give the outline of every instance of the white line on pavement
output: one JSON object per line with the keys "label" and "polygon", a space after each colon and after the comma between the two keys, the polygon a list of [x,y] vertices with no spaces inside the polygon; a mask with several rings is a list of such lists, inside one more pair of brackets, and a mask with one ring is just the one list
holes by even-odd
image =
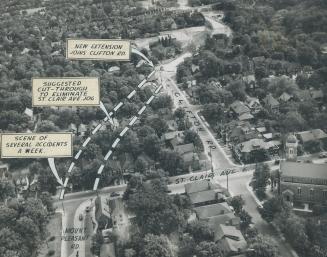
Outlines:
{"label": "white line on pavement", "polygon": [[154,98],[156,96],[152,95],[148,100],[146,103],[147,105],[151,103],[151,102]]}
{"label": "white line on pavement", "polygon": [[131,126],[135,123],[138,118],[139,117],[134,116],[136,117],[132,117],[134,118],[130,121],[129,126]]}
{"label": "white line on pavement", "polygon": [[104,168],[104,167],[103,163],[99,168],[97,174],[101,174]]}
{"label": "white line on pavement", "polygon": [[99,182],[100,179],[98,178],[96,178],[93,189],[94,191],[97,190],[97,189]]}
{"label": "white line on pavement", "polygon": [[68,168],[68,173],[70,173],[72,171],[75,164],[73,161],[70,165],[69,170]]}
{"label": "white line on pavement", "polygon": [[104,160],[108,160],[108,159],[111,155],[112,154],[112,150],[109,150],[104,158]]}

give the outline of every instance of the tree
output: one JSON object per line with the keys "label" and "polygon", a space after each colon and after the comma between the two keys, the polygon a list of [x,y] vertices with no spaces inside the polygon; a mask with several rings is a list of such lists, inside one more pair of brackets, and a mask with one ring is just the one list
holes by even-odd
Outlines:
{"label": "tree", "polygon": [[151,234],[146,234],[143,241],[144,245],[143,247],[141,256],[148,257],[174,257],[173,252],[170,245],[169,240],[166,236],[162,235],[159,236]]}
{"label": "tree", "polygon": [[203,51],[200,55],[199,60],[199,64],[200,70],[203,76],[204,77],[208,78],[213,77],[215,77],[220,74],[220,72],[222,68],[222,63],[220,59],[218,59],[214,53],[210,51]]}
{"label": "tree", "polygon": [[196,242],[198,243],[204,241],[212,241],[213,239],[213,230],[209,227],[207,223],[198,221],[196,221],[189,224],[188,225],[186,229],[186,232],[190,233],[193,237]]}
{"label": "tree", "polygon": [[266,164],[257,164],[253,175],[252,184],[251,184],[253,189],[260,198],[263,198],[265,195],[266,186],[267,186],[270,176],[270,169],[268,165]]}
{"label": "tree", "polygon": [[222,121],[224,117],[224,111],[223,107],[219,104],[211,103],[212,104],[208,104],[204,105],[203,109],[203,113],[204,117],[208,120],[209,123],[214,124],[215,124]]}
{"label": "tree", "polygon": [[182,239],[180,240],[178,256],[181,257],[187,257],[194,256],[195,254],[195,246],[196,244],[193,238],[194,237],[192,237],[188,235],[184,235]]}
{"label": "tree", "polygon": [[161,166],[164,170],[168,172],[170,176],[175,176],[182,173],[182,172],[184,168],[184,164],[183,160],[180,155],[176,152],[169,150],[163,150],[160,152],[159,161]]}
{"label": "tree", "polygon": [[174,115],[177,119],[182,120],[183,120],[186,115],[186,111],[184,110],[185,109],[180,107],[176,109],[174,113]]}
{"label": "tree", "polygon": [[196,247],[196,256],[199,257],[222,257],[223,255],[219,246],[214,242],[209,242],[205,241],[200,243]]}
{"label": "tree", "polygon": [[239,214],[243,208],[243,207],[245,203],[245,202],[241,195],[236,196],[232,197],[231,201],[230,199],[230,204],[233,208],[236,214]]}
{"label": "tree", "polygon": [[263,207],[261,213],[262,217],[269,222],[273,220],[277,214],[279,214],[285,207],[285,205],[282,198],[280,197],[274,197],[269,199],[263,203]]}
{"label": "tree", "polygon": [[10,197],[15,197],[15,188],[12,182],[10,181],[0,181],[0,201],[3,201],[9,198]]}
{"label": "tree", "polygon": [[193,143],[198,152],[202,152],[204,149],[204,147],[202,141],[199,136],[195,131],[190,130],[186,130],[184,133],[184,144]]}
{"label": "tree", "polygon": [[258,236],[251,240],[249,247],[249,248],[253,250],[249,252],[247,256],[250,257],[275,257],[279,256],[278,249],[276,242],[270,237],[262,235],[258,235]]}
{"label": "tree", "polygon": [[249,214],[248,212],[243,209],[239,214],[240,220],[241,220],[240,229],[241,227],[242,231],[245,231],[248,227],[249,229],[249,227],[252,222],[252,218]]}

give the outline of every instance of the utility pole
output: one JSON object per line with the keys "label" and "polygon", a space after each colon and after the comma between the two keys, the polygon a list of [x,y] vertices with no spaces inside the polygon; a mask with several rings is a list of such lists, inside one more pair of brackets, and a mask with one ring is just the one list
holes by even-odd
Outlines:
{"label": "utility pole", "polygon": [[227,190],[229,193],[229,180],[228,179],[229,173],[227,173]]}
{"label": "utility pole", "polygon": [[213,165],[212,154],[212,150],[211,146],[209,146],[210,150],[210,154],[211,168],[211,172],[213,172]]}

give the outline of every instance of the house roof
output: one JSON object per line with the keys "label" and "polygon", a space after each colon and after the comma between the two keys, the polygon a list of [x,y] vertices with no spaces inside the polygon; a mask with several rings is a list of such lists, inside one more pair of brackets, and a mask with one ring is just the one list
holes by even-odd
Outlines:
{"label": "house roof", "polygon": [[263,100],[266,105],[273,107],[275,107],[279,105],[279,102],[270,94],[268,94]]}
{"label": "house roof", "polygon": [[244,240],[244,238],[240,230],[237,229],[233,226],[219,225],[217,228],[215,237],[217,237],[214,239],[218,240],[223,239],[221,238],[227,237],[231,238],[235,240]]}
{"label": "house roof", "polygon": [[193,182],[185,184],[185,192],[188,194],[192,194],[190,193],[205,191],[211,189],[211,183],[207,180],[201,180],[199,181]]}
{"label": "house roof", "polygon": [[203,203],[203,202],[212,201],[216,199],[216,192],[213,190],[209,190],[205,191],[197,192],[189,194],[189,197],[192,204]]}
{"label": "house roof", "polygon": [[283,161],[280,165],[280,169],[282,174],[282,176],[293,177],[309,178],[318,179],[327,179],[327,164],[306,163],[302,163],[294,162]]}
{"label": "house roof", "polygon": [[199,219],[204,219],[212,217],[221,215],[232,212],[229,206],[226,202],[222,202],[224,203],[220,203],[204,206],[194,208],[194,210],[196,213]]}
{"label": "house roof", "polygon": [[235,216],[234,213],[230,212],[222,215],[211,217],[208,219],[208,223],[209,227],[216,228],[220,225],[227,225],[227,223],[230,225],[236,226],[240,224],[240,218]]}
{"label": "house roof", "polygon": [[174,138],[179,136],[184,132],[182,131],[171,131],[173,132],[168,132],[162,135],[162,140],[166,140],[165,141],[174,139]]}
{"label": "house roof", "polygon": [[243,79],[244,82],[249,83],[257,81],[256,80],[254,75],[247,75],[249,76],[244,76]]}
{"label": "house roof", "polygon": [[266,142],[262,139],[255,138],[248,141],[246,141],[240,144],[238,144],[238,148],[244,153],[249,153],[255,149],[267,149],[269,148]]}
{"label": "house roof", "polygon": [[324,94],[322,90],[313,90],[312,92],[311,90],[311,95],[313,99],[322,98],[324,97]]}
{"label": "house roof", "polygon": [[194,152],[194,145],[193,143],[189,143],[189,144],[178,145],[174,147],[174,150],[181,154],[189,153],[190,152]]}
{"label": "house roof", "polygon": [[267,132],[266,131],[266,127],[257,127],[256,130],[261,133]]}
{"label": "house roof", "polygon": [[308,101],[312,99],[311,95],[309,90],[299,90],[295,93],[297,98],[301,101],[306,101],[306,100]]}
{"label": "house roof", "polygon": [[244,113],[242,114],[237,118],[241,121],[243,121],[253,119],[254,117],[252,114],[248,113]]}
{"label": "house roof", "polygon": [[230,107],[236,114],[240,115],[244,113],[249,113],[250,111],[250,110],[243,102],[239,101],[237,101],[233,102],[230,106]]}
{"label": "house roof", "polygon": [[322,139],[327,138],[327,135],[323,130],[319,129],[313,129],[315,130],[307,131],[298,132],[297,135],[300,139],[303,142],[307,142],[315,140],[319,140]]}
{"label": "house roof", "polygon": [[284,92],[284,93],[280,95],[279,99],[285,102],[289,101],[292,97],[291,95],[286,92]]}
{"label": "house roof", "polygon": [[175,131],[176,129],[177,131],[178,126],[175,120],[167,120],[166,123],[168,126],[169,130]]}

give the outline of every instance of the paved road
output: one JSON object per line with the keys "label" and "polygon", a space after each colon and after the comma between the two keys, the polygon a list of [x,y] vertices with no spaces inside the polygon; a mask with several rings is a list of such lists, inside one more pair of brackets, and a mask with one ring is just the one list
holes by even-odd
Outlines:
{"label": "paved road", "polygon": [[[190,103],[185,95],[178,87],[175,82],[175,76],[178,64],[182,63],[185,57],[189,57],[191,53],[185,53],[185,54],[176,59],[172,62],[162,65],[161,72],[161,80],[167,93],[172,97],[175,107],[183,107],[189,114],[193,120],[193,124],[195,127],[202,128],[198,133],[205,147],[205,150],[208,155],[211,146],[211,152],[213,168],[216,169],[237,168],[239,169],[243,166],[235,165],[226,154],[208,128],[208,126],[198,115],[200,108],[191,104]],[[245,208],[253,218],[253,222],[260,233],[272,236],[277,242],[281,254],[280,257],[294,257],[293,250],[287,242],[282,241],[279,235],[278,235],[273,227],[262,219],[257,209],[258,205],[253,195],[247,186],[252,177],[253,172],[247,172],[243,173],[238,173],[230,175],[228,181],[229,189],[232,195],[243,195],[245,202]],[[222,185],[227,185],[227,178],[225,177],[215,176],[215,180]],[[200,125],[194,124],[195,122]],[[215,149],[212,148],[213,145]]]}

